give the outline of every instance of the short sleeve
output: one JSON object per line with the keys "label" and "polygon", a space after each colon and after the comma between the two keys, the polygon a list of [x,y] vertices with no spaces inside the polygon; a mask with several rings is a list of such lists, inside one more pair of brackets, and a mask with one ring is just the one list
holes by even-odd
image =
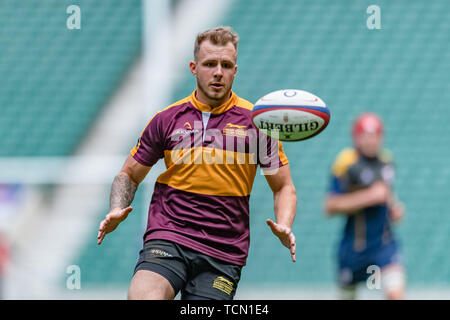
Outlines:
{"label": "short sleeve", "polygon": [[351,166],[358,160],[358,154],[354,149],[350,148],[346,148],[339,153],[336,158],[332,166],[331,171],[331,176],[328,191],[331,193],[339,194],[343,193],[348,192],[349,186],[349,178],[348,171]]}
{"label": "short sleeve", "polygon": [[136,146],[134,146],[130,152],[131,156],[138,162],[146,166],[153,166],[159,159],[163,158],[164,154],[163,146],[164,144],[164,140],[161,128],[162,128],[160,123],[161,119],[158,112],[149,122],[142,132],[142,133],[137,142]]}
{"label": "short sleeve", "polygon": [[[258,157],[258,163],[262,169],[276,169],[288,164],[288,159],[283,149],[282,143],[278,140],[273,139],[267,136],[263,141],[264,144],[259,144]],[[261,145],[266,146],[266,148],[261,148]],[[264,143],[266,139],[267,144]]]}
{"label": "short sleeve", "polygon": [[344,185],[340,179],[334,175],[332,174],[330,178],[328,192],[332,194],[340,194],[345,193],[345,190]]}

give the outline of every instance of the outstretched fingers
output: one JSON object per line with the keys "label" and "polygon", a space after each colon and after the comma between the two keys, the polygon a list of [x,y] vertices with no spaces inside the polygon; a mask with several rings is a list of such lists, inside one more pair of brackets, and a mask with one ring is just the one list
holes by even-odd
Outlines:
{"label": "outstretched fingers", "polygon": [[283,245],[287,247],[290,251],[292,260],[294,262],[296,262],[296,255],[295,257],[296,249],[296,241],[295,237],[290,228],[284,225],[281,225],[276,223],[269,219],[267,219],[266,222],[269,226],[274,234],[279,238]]}
{"label": "outstretched fingers", "polygon": [[98,234],[97,236],[98,240],[97,244],[100,245],[102,242],[106,234],[105,230],[108,219],[107,217],[106,219],[101,222],[99,228]]}
{"label": "outstretched fingers", "polygon": [[125,208],[120,210],[114,210],[107,214],[104,220],[100,223],[97,238],[98,239],[97,244],[100,245],[104,239],[106,235],[107,234],[111,232],[124,220],[125,220],[128,215],[133,209],[131,206],[129,206]]}
{"label": "outstretched fingers", "polygon": [[289,236],[290,240],[290,250],[293,263],[294,262],[296,262],[296,255],[295,257],[296,251],[296,240],[294,235],[291,231]]}

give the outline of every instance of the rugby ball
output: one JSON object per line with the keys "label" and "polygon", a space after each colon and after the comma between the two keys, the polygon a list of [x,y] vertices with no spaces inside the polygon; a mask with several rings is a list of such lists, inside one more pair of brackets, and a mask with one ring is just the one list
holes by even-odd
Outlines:
{"label": "rugby ball", "polygon": [[255,126],[261,131],[269,136],[276,138],[283,141],[298,141],[310,138],[318,134],[326,128],[330,119],[330,112],[324,101],[315,95],[306,91],[293,89],[286,89],[272,92],[262,97],[256,102],[252,111],[252,120]]}

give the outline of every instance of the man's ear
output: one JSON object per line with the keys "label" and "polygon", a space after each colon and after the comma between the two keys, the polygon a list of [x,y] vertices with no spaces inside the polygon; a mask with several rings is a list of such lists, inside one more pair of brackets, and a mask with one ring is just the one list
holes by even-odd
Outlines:
{"label": "man's ear", "polygon": [[195,61],[191,61],[189,64],[190,69],[192,74],[196,77],[197,73],[196,67],[196,63]]}

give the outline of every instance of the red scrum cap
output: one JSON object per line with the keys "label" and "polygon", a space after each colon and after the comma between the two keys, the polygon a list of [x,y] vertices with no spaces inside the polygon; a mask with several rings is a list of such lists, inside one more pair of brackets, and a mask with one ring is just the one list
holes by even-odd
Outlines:
{"label": "red scrum cap", "polygon": [[378,115],[369,112],[365,112],[358,117],[353,124],[353,128],[352,133],[354,137],[362,133],[372,133],[383,134],[383,123],[381,119]]}

